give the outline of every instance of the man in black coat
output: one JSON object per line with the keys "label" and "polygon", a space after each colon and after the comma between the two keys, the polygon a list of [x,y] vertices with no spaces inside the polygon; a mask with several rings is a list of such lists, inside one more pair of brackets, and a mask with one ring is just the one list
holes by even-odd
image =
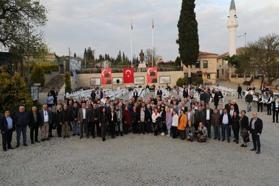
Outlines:
{"label": "man in black coat", "polygon": [[32,111],[30,113],[30,121],[29,125],[30,129],[30,136],[31,144],[34,144],[34,132],[35,134],[35,142],[39,143],[38,138],[38,130],[41,123],[41,118],[39,113],[36,107],[34,107],[36,106],[32,107]]}
{"label": "man in black coat", "polygon": [[19,111],[15,116],[15,122],[17,137],[17,146],[15,147],[19,147],[20,145],[20,141],[21,133],[23,136],[23,144],[24,146],[28,146],[27,143],[26,132],[27,134],[27,127],[30,121],[30,117],[29,113],[25,112],[25,107],[23,106],[19,106]]}
{"label": "man in black coat", "polygon": [[249,127],[251,135],[252,135],[253,145],[253,149],[252,147],[251,151],[256,151],[257,154],[259,154],[261,153],[261,149],[260,136],[262,132],[263,127],[263,123],[261,119],[257,117],[257,113],[255,112],[253,112],[252,115],[252,119],[251,119]]}
{"label": "man in black coat", "polygon": [[239,84],[237,89],[238,95],[238,99],[242,99],[242,88]]}
{"label": "man in black coat", "polygon": [[7,151],[7,149],[13,149],[11,145],[12,138],[12,134],[14,129],[14,124],[13,120],[10,115],[10,113],[9,111],[5,111],[5,113],[3,117],[1,118],[0,122],[0,126],[2,137],[2,146],[4,151]]}

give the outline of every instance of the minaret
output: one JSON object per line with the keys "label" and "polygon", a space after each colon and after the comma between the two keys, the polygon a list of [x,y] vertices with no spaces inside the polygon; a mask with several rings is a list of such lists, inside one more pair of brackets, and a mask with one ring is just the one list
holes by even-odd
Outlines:
{"label": "minaret", "polygon": [[234,55],[236,55],[236,43],[238,22],[237,19],[236,10],[235,1],[233,0],[231,0],[231,3],[229,13],[227,26],[229,33],[229,53],[230,57]]}

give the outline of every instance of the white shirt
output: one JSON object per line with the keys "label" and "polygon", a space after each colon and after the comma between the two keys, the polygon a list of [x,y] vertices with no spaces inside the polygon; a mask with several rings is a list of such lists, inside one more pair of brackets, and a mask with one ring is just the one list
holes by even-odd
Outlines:
{"label": "white shirt", "polygon": [[84,107],[82,110],[83,115],[83,119],[86,119],[86,109]]}
{"label": "white shirt", "polygon": [[210,119],[210,109],[207,109],[206,112],[206,120],[209,121]]}
{"label": "white shirt", "polygon": [[227,125],[229,124],[229,119],[227,114],[225,114],[223,115],[222,124]]}
{"label": "white shirt", "polygon": [[177,127],[178,126],[178,122],[179,118],[177,114],[175,114],[174,116],[173,114],[172,121],[172,126]]}
{"label": "white shirt", "polygon": [[43,110],[44,118],[44,123],[48,123],[49,122],[49,118],[48,111],[44,110]]}
{"label": "white shirt", "polygon": [[152,115],[152,122],[155,123],[156,123],[157,118],[160,116],[159,113],[155,114],[154,112]]}

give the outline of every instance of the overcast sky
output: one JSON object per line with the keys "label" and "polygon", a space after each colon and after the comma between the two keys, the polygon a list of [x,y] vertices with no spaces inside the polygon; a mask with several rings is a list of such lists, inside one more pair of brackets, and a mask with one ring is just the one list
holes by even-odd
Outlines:
{"label": "overcast sky", "polygon": [[[60,55],[67,55],[69,46],[72,52],[76,52],[80,57],[83,53],[85,47],[91,46],[95,49],[97,54],[104,53],[108,53],[115,57],[120,49],[130,56],[130,28],[131,20],[133,20],[134,30],[133,34],[134,46],[134,55],[137,55],[141,49],[151,48],[151,37],[152,19],[154,19],[155,25],[155,46],[158,55],[162,55],[165,60],[174,59],[178,54],[178,47],[176,41],[178,33],[177,24],[180,12],[182,0],[42,0],[41,2],[48,8],[48,23],[43,29],[45,33],[45,39],[50,49]],[[226,26],[228,13],[231,0],[196,0],[196,11],[199,27],[200,49],[202,51],[212,52],[220,54],[224,52],[228,51],[228,34]],[[257,40],[258,37],[266,35],[270,33],[279,33],[279,0],[236,0],[237,13],[239,22],[238,35],[241,35],[247,31],[247,42]],[[238,46],[244,46],[244,36],[238,39]]]}

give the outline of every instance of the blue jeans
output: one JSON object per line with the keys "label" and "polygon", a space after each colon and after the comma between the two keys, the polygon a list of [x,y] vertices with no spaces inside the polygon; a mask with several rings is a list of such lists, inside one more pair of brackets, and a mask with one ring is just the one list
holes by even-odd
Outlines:
{"label": "blue jeans", "polygon": [[80,133],[80,127],[77,121],[72,121],[71,125],[72,123],[72,127],[73,135],[79,135]]}
{"label": "blue jeans", "polygon": [[17,145],[20,145],[21,132],[23,136],[23,144],[27,144],[27,136],[26,138],[27,127],[20,126],[16,128],[17,138]]}

